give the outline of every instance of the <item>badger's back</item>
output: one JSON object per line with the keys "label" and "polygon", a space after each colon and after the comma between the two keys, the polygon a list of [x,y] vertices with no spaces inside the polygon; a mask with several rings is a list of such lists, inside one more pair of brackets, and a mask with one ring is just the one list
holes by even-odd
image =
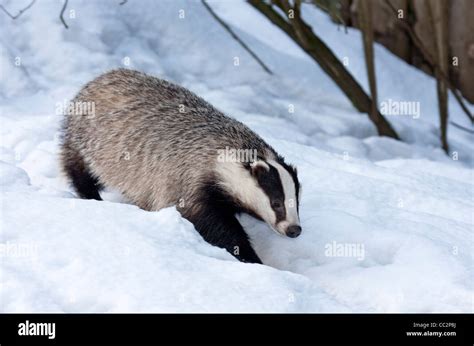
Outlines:
{"label": "badger's back", "polygon": [[186,89],[171,83],[132,70],[118,69],[102,75],[86,85],[73,100],[73,105],[87,103],[93,104],[95,113],[79,114],[73,110],[66,115],[63,128],[63,141],[61,157],[63,167],[77,163],[71,162],[80,158],[102,185],[116,188],[132,201],[144,209],[155,210],[177,203],[192,203],[199,193],[199,186],[215,178],[217,150],[226,148],[245,149],[256,149],[259,155],[274,156],[274,151],[257,135],[241,123],[224,115],[202,99]]}

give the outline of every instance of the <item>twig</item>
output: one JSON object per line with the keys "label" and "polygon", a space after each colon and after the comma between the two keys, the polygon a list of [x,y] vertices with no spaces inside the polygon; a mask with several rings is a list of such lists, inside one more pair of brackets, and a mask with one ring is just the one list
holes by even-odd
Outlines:
{"label": "twig", "polygon": [[68,29],[68,26],[63,17],[63,15],[66,9],[68,2],[68,0],[65,0],[61,11],[59,16],[61,21],[62,22],[66,29]]}
{"label": "twig", "polygon": [[459,129],[467,132],[471,134],[474,134],[474,130],[469,129],[452,121],[450,121],[450,124]]}
{"label": "twig", "polygon": [[[464,103],[462,95],[460,95],[458,90],[453,85],[448,77],[443,72],[429,52],[423,44],[421,40],[413,29],[405,20],[400,20],[402,21],[398,21],[407,32],[414,43],[420,51],[426,61],[434,71],[439,73],[439,75],[446,83],[449,88],[452,92],[459,104],[472,123],[474,123],[474,117]],[[397,10],[389,0],[385,0],[385,2],[395,15],[398,15]]]}
{"label": "twig", "polygon": [[268,74],[273,75],[273,73],[263,62],[233,31],[212,9],[206,2],[205,0],[201,0],[202,3],[208,11],[213,17],[217,21],[222,25],[227,32],[248,52],[259,64]]}
{"label": "twig", "polygon": [[122,0],[119,4],[119,5],[123,5],[127,3],[129,1],[127,0]]}
{"label": "twig", "polygon": [[23,13],[33,6],[33,5],[36,1],[37,0],[32,0],[29,5],[28,5],[24,8],[19,10],[18,14],[14,15],[12,15],[8,10],[7,11],[3,5],[0,5],[0,9],[2,9],[8,16],[14,20],[21,16]]}

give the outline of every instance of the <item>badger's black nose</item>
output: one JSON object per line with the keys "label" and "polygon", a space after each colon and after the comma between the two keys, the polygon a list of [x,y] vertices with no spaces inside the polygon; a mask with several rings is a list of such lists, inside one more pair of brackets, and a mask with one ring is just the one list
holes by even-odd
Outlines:
{"label": "badger's black nose", "polygon": [[287,232],[286,230],[286,235],[291,238],[295,238],[299,236],[300,235],[302,230],[300,226],[295,225],[293,226],[288,227]]}

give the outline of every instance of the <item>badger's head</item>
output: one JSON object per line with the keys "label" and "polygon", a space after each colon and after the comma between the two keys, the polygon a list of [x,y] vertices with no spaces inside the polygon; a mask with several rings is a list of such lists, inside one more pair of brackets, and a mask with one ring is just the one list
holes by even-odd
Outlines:
{"label": "badger's head", "polygon": [[279,158],[275,160],[269,160],[259,159],[251,163],[238,165],[232,164],[224,164],[220,166],[220,171],[224,178],[224,186],[236,197],[247,212],[252,215],[263,220],[275,231],[280,234],[293,238],[299,237],[301,231],[301,227],[299,217],[299,203],[301,188],[295,168],[284,163],[283,159]]}
{"label": "badger's head", "polygon": [[280,162],[272,160],[257,160],[249,165],[248,169],[256,185],[253,198],[255,199],[253,204],[255,208],[253,211],[276,231],[280,234],[293,238],[298,237],[302,231],[299,218],[299,202],[301,187],[297,177],[297,173],[295,168],[286,164],[281,159]]}

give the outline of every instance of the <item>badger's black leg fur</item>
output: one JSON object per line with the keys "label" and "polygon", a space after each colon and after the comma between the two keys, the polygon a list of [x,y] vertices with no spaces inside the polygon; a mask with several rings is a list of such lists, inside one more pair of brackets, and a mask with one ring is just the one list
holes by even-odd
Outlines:
{"label": "badger's black leg fur", "polygon": [[211,244],[225,249],[240,261],[250,263],[257,263],[261,264],[262,262],[254,250],[245,231],[235,216],[236,212],[236,208],[228,198],[220,191],[214,187],[207,187],[204,196],[207,196],[198,205],[188,210],[181,210],[183,216],[193,223],[196,229],[207,242]]}
{"label": "badger's black leg fur", "polygon": [[66,146],[63,149],[62,158],[64,170],[72,183],[73,186],[77,193],[81,198],[88,199],[102,200],[99,193],[102,187],[96,178],[92,175],[80,154]]}
{"label": "badger's black leg fur", "polygon": [[207,206],[203,206],[199,212],[188,218],[194,225],[197,230],[206,241],[213,245],[224,248],[242,262],[255,263],[262,263],[252,247],[250,242],[246,233],[234,215],[220,208],[215,208]]}

